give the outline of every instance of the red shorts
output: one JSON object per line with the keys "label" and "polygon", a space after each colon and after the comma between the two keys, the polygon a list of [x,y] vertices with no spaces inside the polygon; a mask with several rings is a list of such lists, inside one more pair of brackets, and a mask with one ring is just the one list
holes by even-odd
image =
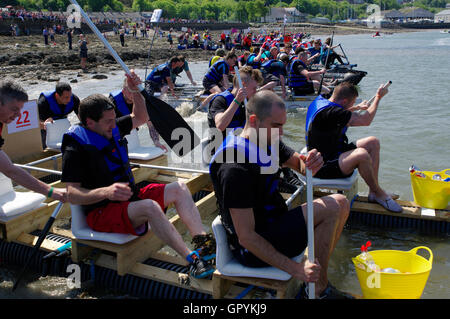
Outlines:
{"label": "red shorts", "polygon": [[[112,202],[103,207],[96,208],[87,214],[87,223],[91,229],[101,232],[120,233],[130,234],[140,236],[146,233],[147,229],[147,222],[136,229],[133,227],[128,215],[128,206],[130,202],[126,201],[127,202]],[[151,199],[157,202],[164,212],[164,194],[165,184],[150,184],[140,189],[138,197],[142,199]]]}

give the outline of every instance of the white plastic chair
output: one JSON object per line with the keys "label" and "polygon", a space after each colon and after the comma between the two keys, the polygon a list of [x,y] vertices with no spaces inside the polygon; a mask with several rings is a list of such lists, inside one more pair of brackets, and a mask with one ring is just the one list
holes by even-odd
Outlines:
{"label": "white plastic chair", "polygon": [[130,159],[141,160],[149,160],[160,156],[166,152],[159,147],[153,146],[147,147],[141,146],[137,130],[133,129],[130,134],[125,136],[128,142],[128,155]]}
{"label": "white plastic chair", "polygon": [[0,218],[5,218],[7,219],[12,216],[16,216],[28,212],[45,205],[43,203],[46,198],[47,197],[39,193],[31,192],[15,192],[13,188],[12,181],[8,177],[1,173],[0,174]]}
{"label": "white plastic chair", "polygon": [[[349,191],[353,188],[355,183],[357,183],[358,176],[358,172],[355,168],[352,175],[346,178],[334,179],[322,179],[314,177],[312,178],[313,186],[319,188],[336,189],[340,191]],[[301,154],[306,155],[307,153],[307,147],[305,147],[301,150]],[[305,180],[302,176],[300,177]]]}
{"label": "white plastic chair", "polygon": [[71,204],[71,214],[72,218],[71,223],[71,227],[72,233],[76,239],[89,240],[101,241],[106,242],[117,244],[125,244],[139,237],[129,234],[110,233],[104,232],[98,232],[93,230],[88,226],[85,215],[81,206]]}
{"label": "white plastic chair", "polygon": [[50,123],[46,124],[46,144],[48,148],[60,151],[62,143],[62,140],[63,136],[70,127],[71,126],[70,121],[67,118],[63,119],[56,120],[52,123]]}
{"label": "white plastic chair", "polygon": [[[213,220],[212,227],[216,241],[216,267],[219,272],[225,276],[242,277],[251,277],[262,278],[286,281],[290,279],[291,275],[286,272],[274,267],[247,267],[241,264],[233,255],[229,248],[226,231],[221,222],[220,215],[219,215]],[[304,251],[298,256],[293,258],[296,262],[300,262],[303,259]]]}

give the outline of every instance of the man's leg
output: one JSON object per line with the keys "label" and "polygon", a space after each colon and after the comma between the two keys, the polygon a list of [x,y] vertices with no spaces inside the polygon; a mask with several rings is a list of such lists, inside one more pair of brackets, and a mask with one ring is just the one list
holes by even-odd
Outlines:
{"label": "man's leg", "polygon": [[187,247],[178,231],[176,229],[170,222],[165,215],[158,203],[149,199],[142,200],[131,202],[128,207],[128,215],[133,227],[136,228],[147,222],[149,223],[152,230],[156,235],[160,239],[174,249],[178,254],[184,258],[192,252]]}
{"label": "man's leg", "polygon": [[372,165],[375,179],[378,184],[379,161],[380,163],[380,143],[378,139],[375,137],[371,136],[369,137],[357,140],[356,145],[358,147],[366,149],[366,150],[369,154],[372,160]]}
{"label": "man's leg", "polygon": [[[319,296],[328,285],[328,280],[327,273],[329,260],[334,250],[342,232],[344,226],[348,217],[350,208],[349,203],[345,196],[338,194],[332,194],[334,195],[327,196],[314,200],[314,242],[315,258],[317,258],[321,267],[320,277],[318,282],[316,284],[316,295]],[[308,222],[307,217],[307,204],[303,204],[302,209],[306,223]]]}
{"label": "man's leg", "polygon": [[[318,93],[320,94],[322,93],[327,94],[331,92],[331,90],[329,88],[322,84],[321,92]],[[320,81],[314,80],[312,80],[315,91],[317,91],[319,89],[320,85]]]}
{"label": "man's leg", "polygon": [[195,237],[193,236],[207,233],[204,230],[200,215],[198,210],[192,198],[191,194],[189,190],[185,184],[180,182],[174,182],[165,186],[164,193],[164,203],[165,207],[169,206],[170,204],[174,204],[178,214],[183,222],[187,227],[190,233],[191,237]]}
{"label": "man's leg", "polygon": [[[369,187],[369,192],[375,194],[376,197],[384,199],[388,196],[381,188],[378,183],[378,177],[379,155],[374,154],[375,150],[375,146],[372,146],[371,152],[374,153],[371,155],[366,148],[360,147],[353,150],[348,151],[340,155],[339,160],[339,165],[342,173],[347,175],[352,173],[355,168],[358,168],[359,173]],[[373,163],[373,162],[372,155],[374,159],[377,163]]]}

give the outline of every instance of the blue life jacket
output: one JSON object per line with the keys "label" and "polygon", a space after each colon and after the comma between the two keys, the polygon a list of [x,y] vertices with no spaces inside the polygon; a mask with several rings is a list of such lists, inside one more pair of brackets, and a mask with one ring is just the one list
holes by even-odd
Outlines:
{"label": "blue life jacket", "polygon": [[[242,127],[242,129],[245,125],[245,119],[244,122],[238,120],[238,116],[242,113],[240,112],[245,112],[244,108],[240,106],[237,109],[233,116],[233,118],[229,125],[228,124],[227,128],[235,128]],[[231,106],[230,105],[233,101],[235,97],[231,92],[232,88],[229,89],[224,91],[218,94],[210,101],[210,106],[214,100],[215,99],[219,96],[223,96],[226,100],[227,106]]]}
{"label": "blue life jacket", "polygon": [[[344,108],[340,105],[332,102],[326,99],[319,95],[309,106],[307,111],[305,127],[305,137],[308,150],[310,150],[308,136],[311,132],[311,126],[316,116],[323,110],[330,107],[336,107]],[[327,132],[322,132],[317,129],[314,133],[321,136],[316,136],[324,141],[328,141],[330,145],[335,145],[338,149],[343,140],[348,127],[346,126],[340,130],[340,132],[331,131]],[[338,152],[339,155],[342,152]]]}
{"label": "blue life jacket", "polygon": [[131,113],[127,105],[123,96],[122,90],[118,90],[110,93],[110,97],[111,97],[115,100],[117,109],[119,111],[120,115],[118,117],[127,115]]}
{"label": "blue life jacket", "polygon": [[229,70],[228,64],[223,60],[218,60],[220,61],[215,62],[209,69],[205,75],[205,77],[209,80],[214,83],[218,83],[223,79],[223,75],[224,73],[221,71],[219,71],[219,67],[224,66],[225,70],[225,75],[226,73],[227,74],[226,70]]}
{"label": "blue life jacket", "polygon": [[254,61],[254,58],[258,55],[254,53],[251,53],[247,59],[246,64],[253,67],[253,69],[260,69],[261,67],[261,59],[258,61]]}
{"label": "blue life jacket", "polygon": [[[228,150],[233,150],[237,155],[238,163],[244,162],[243,155],[248,163],[256,164],[261,168],[266,168],[272,166],[272,162],[273,158],[267,154],[267,152],[261,149],[255,144],[248,140],[240,136],[236,136],[234,132],[230,132],[222,144],[218,149],[212,158],[209,167],[210,174],[212,174],[211,168],[214,163],[220,163],[219,159],[225,163],[224,156]],[[283,212],[288,210],[283,199],[279,200],[276,194],[278,188],[279,178],[279,163],[277,163],[277,169],[276,173],[260,174],[264,178],[264,182],[257,186],[263,187],[267,196],[262,200],[270,198],[274,200],[273,202],[266,203],[262,206],[270,222],[270,215],[274,209],[281,209]],[[273,199],[272,196],[276,196]]]}
{"label": "blue life jacket", "polygon": [[282,71],[280,68],[276,67],[274,67],[274,63],[282,63],[281,61],[274,59],[272,59],[265,62],[261,65],[262,70],[277,77],[279,77],[281,73],[282,75]]}
{"label": "blue life jacket", "polygon": [[306,70],[306,66],[301,60],[297,59],[293,59],[289,66],[288,86],[291,88],[300,88],[306,86],[308,82],[308,80],[304,75],[295,73],[295,69],[296,69],[298,64],[301,64]]}
{"label": "blue life jacket", "polygon": [[170,77],[170,69],[169,62],[166,62],[154,68],[150,74],[148,75],[146,80],[148,80],[161,84],[166,82],[166,77]]}
{"label": "blue life jacket", "polygon": [[73,94],[72,94],[70,102],[66,105],[65,106],[63,111],[62,111],[57,102],[54,95],[57,91],[49,91],[47,92],[42,92],[41,95],[43,95],[48,103],[53,114],[52,118],[55,120],[65,118],[74,108],[74,103]]}
{"label": "blue life jacket", "polygon": [[[118,127],[115,127],[112,132],[112,137],[114,144],[105,137],[85,128],[79,124],[71,127],[65,134],[76,140],[87,151],[92,152],[92,147],[87,146],[94,146],[98,154],[94,154],[99,160],[103,159],[106,164],[110,174],[109,178],[113,183],[121,181],[128,181],[133,185],[134,181],[129,164],[128,152],[126,144],[120,135]],[[107,175],[104,180],[108,180]]]}

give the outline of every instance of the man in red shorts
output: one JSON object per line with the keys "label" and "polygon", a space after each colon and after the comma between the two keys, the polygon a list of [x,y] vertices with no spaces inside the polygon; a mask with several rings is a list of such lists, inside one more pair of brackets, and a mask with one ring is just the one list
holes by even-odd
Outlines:
{"label": "man in red shorts", "polygon": [[[189,262],[189,273],[196,278],[205,278],[211,275],[214,269],[206,259],[207,255],[213,253],[215,245],[212,235],[205,233],[199,213],[185,184],[176,182],[167,185],[161,184],[153,184],[140,188],[135,185],[128,158],[126,135],[133,129],[149,121],[144,99],[140,93],[137,86],[141,81],[133,71],[127,77],[125,89],[132,95],[133,107],[131,114],[116,119],[113,103],[108,98],[100,94],[94,94],[81,101],[79,111],[80,125],[72,126],[64,136],[62,148],[63,156],[63,168],[62,181],[66,183],[69,201],[74,204],[82,206],[86,216],[88,225],[95,231],[133,234],[138,236],[146,233],[149,226],[155,234]],[[181,219],[186,225],[196,246],[194,252],[188,248],[180,235],[164,214],[165,209],[170,203],[174,205]]]}

